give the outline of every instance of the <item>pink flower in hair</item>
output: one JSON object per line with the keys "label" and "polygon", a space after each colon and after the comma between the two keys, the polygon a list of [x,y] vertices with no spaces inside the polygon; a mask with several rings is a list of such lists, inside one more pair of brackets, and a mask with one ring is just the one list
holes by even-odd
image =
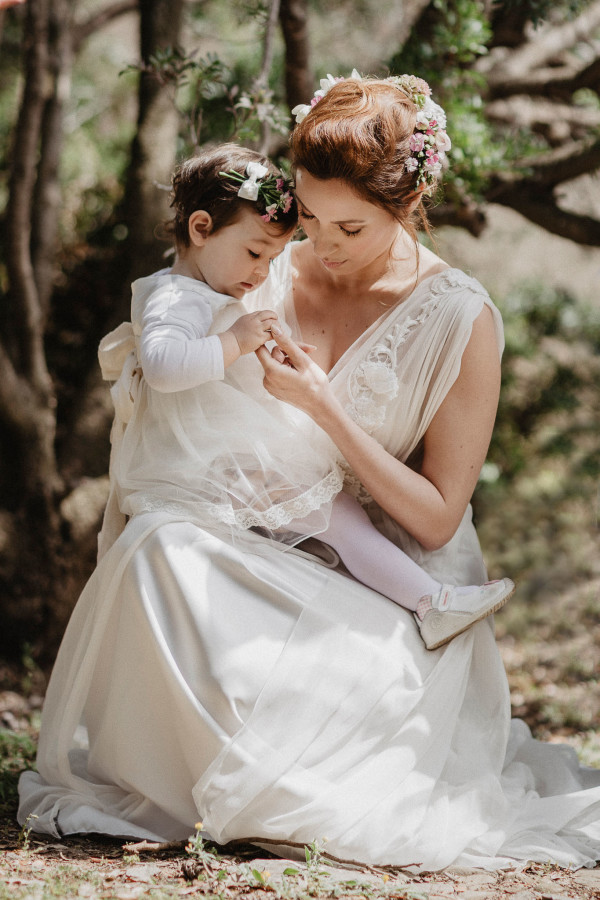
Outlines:
{"label": "pink flower in hair", "polygon": [[276,215],[278,207],[277,203],[273,203],[266,207],[265,212],[261,217],[265,222],[270,222]]}
{"label": "pink flower in hair", "polygon": [[409,139],[409,146],[412,153],[418,153],[423,151],[425,143],[425,136],[421,132],[417,132],[412,134]]}

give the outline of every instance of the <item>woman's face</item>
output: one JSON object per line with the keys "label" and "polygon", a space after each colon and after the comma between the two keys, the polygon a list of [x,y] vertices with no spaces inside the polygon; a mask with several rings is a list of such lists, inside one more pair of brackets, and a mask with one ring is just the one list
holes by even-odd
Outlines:
{"label": "woman's face", "polygon": [[399,223],[388,211],[362,198],[347,181],[336,179],[319,180],[299,167],[296,173],[296,192],[300,222],[322,266],[328,271],[342,275],[356,274],[381,265],[387,267],[391,249],[399,233]]}

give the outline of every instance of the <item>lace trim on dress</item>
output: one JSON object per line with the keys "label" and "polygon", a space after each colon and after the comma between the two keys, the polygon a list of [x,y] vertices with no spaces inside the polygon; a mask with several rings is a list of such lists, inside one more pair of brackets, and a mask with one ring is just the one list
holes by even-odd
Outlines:
{"label": "lace trim on dress", "polygon": [[[373,345],[365,359],[354,368],[348,379],[348,391],[349,401],[345,408],[352,419],[371,435],[385,422],[389,403],[398,395],[399,381],[396,373],[399,363],[398,356],[400,348],[415,329],[423,325],[449,294],[467,289],[476,294],[486,296],[486,292],[478,281],[455,269],[447,269],[435,276],[429,288],[427,301],[423,303],[417,316],[407,318],[393,326],[389,332]],[[373,498],[349,466],[342,464],[344,472],[344,489],[362,505],[366,506],[373,502]]]}
{"label": "lace trim on dress", "polygon": [[[275,531],[295,520],[301,520],[320,507],[334,498],[340,491],[343,485],[342,472],[336,468],[331,471],[321,480],[299,495],[288,500],[273,505],[264,511],[246,508],[236,509],[226,504],[210,504],[203,508],[201,515],[194,518],[206,518],[217,523],[235,526],[243,530],[258,527]],[[129,497],[129,504],[133,514],[161,511],[176,515],[190,515],[190,504],[163,500],[157,497],[145,496]]]}
{"label": "lace trim on dress", "polygon": [[447,295],[458,290],[468,289],[477,294],[486,293],[476,280],[455,269],[447,269],[435,276],[429,290],[429,298],[421,307],[419,314],[414,318],[409,316],[395,325],[378,343],[374,344],[365,358],[351,373],[348,380],[348,393],[350,400],[345,409],[352,419],[368,433],[372,433],[385,422],[388,404],[398,395],[399,383],[396,373],[399,349],[414,329],[423,325]]}
{"label": "lace trim on dress", "polygon": [[344,473],[344,491],[358,501],[363,507],[373,503],[373,498],[353,471],[344,460],[342,466]]}

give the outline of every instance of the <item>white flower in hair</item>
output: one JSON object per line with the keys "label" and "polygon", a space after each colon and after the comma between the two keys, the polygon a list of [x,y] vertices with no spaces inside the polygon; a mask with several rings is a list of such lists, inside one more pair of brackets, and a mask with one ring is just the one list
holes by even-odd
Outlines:
{"label": "white flower in hair", "polygon": [[[294,107],[291,112],[294,117],[297,124],[301,123],[310,111],[335,84],[347,80],[342,76],[334,76],[327,74],[326,78],[320,79],[320,88],[315,93],[310,104],[300,104]],[[360,74],[354,67],[350,77],[355,80],[363,80]]]}
{"label": "white flower in hair", "polygon": [[423,107],[423,112],[428,118],[430,120],[434,119],[440,128],[445,129],[447,123],[445,111],[428,96]]}
{"label": "white flower in hair", "polygon": [[[452,147],[451,141],[446,131],[447,118],[444,109],[431,99],[431,90],[426,81],[413,75],[406,74],[397,76],[390,76],[382,80],[397,88],[416,105],[415,129],[409,141],[410,154],[404,163],[405,170],[414,176],[417,189],[421,184],[432,188],[441,173],[446,159],[446,154]],[[291,111],[297,123],[302,122],[312,109],[333,86],[346,79],[327,74],[327,77],[320,80],[320,86],[309,104],[300,104]],[[362,81],[362,76],[354,68],[350,78]]]}
{"label": "white flower in hair", "polygon": [[445,131],[439,130],[435,136],[435,142],[436,146],[439,151],[445,152],[451,149],[451,141],[449,137]]}
{"label": "white flower in hair", "polygon": [[249,177],[241,186],[238,192],[240,198],[256,201],[258,197],[259,189],[258,181],[268,173],[268,168],[261,164],[256,162],[249,162],[246,168],[246,173]]}
{"label": "white flower in hair", "polygon": [[306,116],[310,111],[312,107],[306,104],[299,104],[290,111],[295,118],[296,123],[302,122]]}

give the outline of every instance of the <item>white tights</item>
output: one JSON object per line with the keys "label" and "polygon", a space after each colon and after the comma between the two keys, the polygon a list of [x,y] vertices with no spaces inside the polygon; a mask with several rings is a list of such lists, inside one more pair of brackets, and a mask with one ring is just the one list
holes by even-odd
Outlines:
{"label": "white tights", "polygon": [[329,527],[316,537],[333,547],[339,554],[346,567],[355,578],[407,609],[414,611],[420,598],[439,590],[441,584],[431,577],[398,547],[386,538],[376,529],[359,503],[342,491],[333,502]]}

